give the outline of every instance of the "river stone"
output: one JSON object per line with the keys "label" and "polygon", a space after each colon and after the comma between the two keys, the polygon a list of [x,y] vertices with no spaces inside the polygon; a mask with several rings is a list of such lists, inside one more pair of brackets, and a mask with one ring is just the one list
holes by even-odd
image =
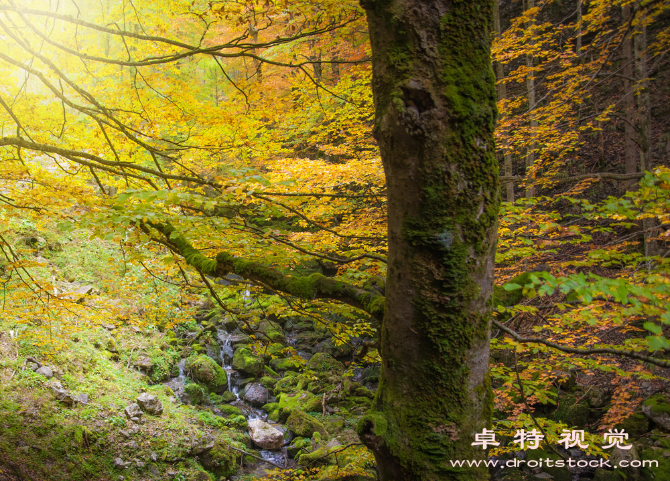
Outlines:
{"label": "river stone", "polygon": [[321,353],[315,353],[311,359],[306,363],[306,368],[319,372],[331,371],[332,370],[340,371],[344,369],[343,364],[335,359],[327,353],[319,352]]}
{"label": "river stone", "polygon": [[249,427],[249,431],[252,441],[262,449],[280,449],[284,443],[284,437],[281,431],[276,429],[267,423],[260,420],[257,419],[248,421]]}
{"label": "river stone", "polygon": [[642,412],[653,422],[664,430],[670,431],[670,402],[667,396],[661,393],[659,393],[644,401],[642,408]]}
{"label": "river stone", "polygon": [[328,438],[328,433],[323,424],[313,417],[304,412],[297,410],[293,410],[287,420],[286,427],[293,433],[298,436],[305,437],[311,437],[315,432],[319,432],[323,438]]}
{"label": "river stone", "polygon": [[151,359],[145,356],[141,357],[133,363],[134,365],[135,366],[141,370],[147,371],[151,369],[153,367],[153,363]]}
{"label": "river stone", "polygon": [[143,414],[143,413],[140,407],[137,403],[133,403],[125,407],[124,411],[126,415],[129,419],[136,418],[140,418]]}
{"label": "river stone", "polygon": [[195,355],[188,358],[185,365],[186,369],[190,371],[194,380],[200,384],[208,388],[209,391],[215,393],[222,393],[228,388],[228,379],[225,370],[220,366],[211,358],[205,355]]}
{"label": "river stone", "polygon": [[260,407],[267,403],[269,398],[269,394],[268,390],[259,383],[250,383],[245,389],[244,395],[243,397],[245,401],[255,407]]}
{"label": "river stone", "polygon": [[42,366],[35,370],[36,373],[41,375],[47,378],[47,379],[51,379],[53,376],[53,372],[51,368],[47,366]]}
{"label": "river stone", "polygon": [[238,348],[233,357],[232,368],[238,371],[241,371],[251,376],[258,376],[263,370],[263,364],[261,360],[254,356],[250,350],[246,348]]}
{"label": "river stone", "polygon": [[153,395],[146,393],[142,393],[137,397],[137,402],[143,411],[156,416],[163,414],[163,407],[161,403],[157,397]]}

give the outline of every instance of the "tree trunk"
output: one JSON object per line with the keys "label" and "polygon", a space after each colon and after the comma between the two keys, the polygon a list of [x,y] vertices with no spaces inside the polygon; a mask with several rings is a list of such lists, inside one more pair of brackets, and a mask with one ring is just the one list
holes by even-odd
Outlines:
{"label": "tree trunk", "polygon": [[[632,32],[624,40],[622,46],[622,55],[624,64],[622,69],[624,92],[624,141],[625,163],[625,174],[636,173],[639,159],[639,155],[636,140],[635,123],[636,111],[635,113],[634,76],[634,60]],[[622,8],[622,21],[624,26],[631,20],[631,7],[627,6]],[[635,187],[637,180],[629,180],[626,184],[627,191]]]}
{"label": "tree trunk", "polygon": [[492,395],[488,375],[490,304],[499,199],[498,172],[493,137],[495,117],[495,79],[490,63],[490,42],[493,1],[403,0],[368,0],[361,3],[366,10],[372,47],[373,87],[376,116],[374,134],[379,143],[388,189],[388,265],[385,312],[380,334],[382,369],[380,385],[370,414],[361,419],[357,428],[362,440],[375,454],[381,481],[488,480],[486,467],[453,467],[449,460],[483,459],[487,453],[479,446],[473,447],[474,434],[490,426]]}
{"label": "tree trunk", "polygon": [[[528,107],[531,139],[528,144],[527,149],[526,163],[527,177],[527,182],[526,197],[530,198],[534,196],[534,182],[535,174],[533,168],[535,161],[535,153],[536,145],[534,138],[538,125],[534,111],[536,102],[536,97],[534,73],[534,63],[535,59],[533,53],[526,56],[527,67],[530,69],[526,78],[527,89]],[[526,0],[528,10],[535,8],[535,0]],[[530,28],[535,24],[532,20],[528,22],[528,28]],[[534,45],[532,40],[528,42],[530,46]]]}
{"label": "tree trunk", "polygon": [[[509,140],[507,131],[500,132],[501,142],[501,148],[503,156],[503,162],[504,176],[509,177],[513,177],[513,172],[512,157],[509,151]],[[504,100],[507,96],[507,86],[505,81],[502,81],[505,77],[503,64],[497,61],[496,66],[496,75],[498,90],[498,100]],[[499,8],[500,4],[499,0],[495,0],[494,9],[494,29],[495,33],[498,38],[502,35],[502,31]],[[506,201],[510,202],[514,202],[514,182],[510,180],[506,182],[505,186],[506,196]],[[501,114],[497,122],[501,123],[503,119]]]}

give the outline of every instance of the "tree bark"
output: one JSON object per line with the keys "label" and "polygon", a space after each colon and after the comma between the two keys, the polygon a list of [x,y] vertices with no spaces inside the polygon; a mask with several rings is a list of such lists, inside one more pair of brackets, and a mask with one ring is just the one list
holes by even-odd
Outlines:
{"label": "tree bark", "polygon": [[[507,131],[500,132],[501,142],[501,148],[503,160],[503,169],[505,177],[513,177],[513,172],[512,157],[509,151],[509,140]],[[504,68],[501,62],[497,62],[495,67],[496,69],[498,100],[504,100],[507,96],[507,86],[504,80],[505,76],[504,72]],[[494,7],[494,32],[499,39],[502,34],[502,30],[500,16],[500,0],[495,0]],[[514,191],[514,185],[513,181],[507,181],[505,185],[506,196],[505,200],[509,202],[514,202],[515,198]],[[503,119],[501,114],[497,122],[501,123]]]}
{"label": "tree bark", "polygon": [[[634,78],[634,58],[632,33],[624,39],[622,46],[622,55],[624,64],[622,69],[624,93],[624,142],[625,164],[625,172],[628,174],[636,173],[639,159],[639,156],[636,139],[635,124],[636,117],[635,106],[634,83],[632,79]],[[631,19],[631,6],[625,6],[622,10],[622,21],[625,26]],[[626,183],[627,190],[632,189],[637,183],[634,179]]]}
{"label": "tree bark", "polygon": [[498,172],[493,137],[495,117],[495,79],[490,62],[490,42],[493,1],[401,0],[369,0],[361,2],[367,13],[373,56],[373,88],[376,116],[374,134],[379,143],[388,189],[389,246],[385,312],[380,334],[382,369],[380,385],[370,414],[361,419],[357,429],[362,440],[375,454],[381,481],[488,480],[486,467],[453,467],[448,460],[483,459],[486,452],[479,446],[473,448],[474,434],[491,425],[492,395],[488,375],[490,304],[493,280],[493,260],[499,203]]}
{"label": "tree bark", "polygon": [[[536,103],[536,97],[534,71],[533,72],[535,59],[533,53],[526,55],[526,64],[529,70],[526,81],[530,130],[531,139],[528,144],[526,160],[527,180],[526,197],[530,198],[534,196],[534,180],[535,176],[533,168],[536,154],[535,152],[536,146],[534,139],[538,124],[534,111]],[[527,10],[535,8],[535,0],[526,0]],[[535,24],[532,20],[528,22],[528,28],[530,28]],[[529,45],[531,47],[534,43],[531,38]]]}

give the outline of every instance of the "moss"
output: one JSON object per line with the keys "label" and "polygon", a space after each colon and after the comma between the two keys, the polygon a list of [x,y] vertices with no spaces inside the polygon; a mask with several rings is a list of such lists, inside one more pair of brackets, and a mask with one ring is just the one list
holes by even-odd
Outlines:
{"label": "moss", "polygon": [[233,369],[240,371],[252,376],[259,376],[263,370],[263,364],[262,360],[254,356],[250,350],[246,348],[239,348],[234,354],[232,364]]}
{"label": "moss", "polygon": [[279,359],[274,359],[270,361],[270,365],[274,370],[278,372],[289,371],[299,371],[301,367],[299,363],[290,358],[281,358]]}
{"label": "moss", "polygon": [[306,368],[319,372],[332,371],[342,371],[344,367],[341,362],[338,361],[328,354],[326,353],[317,353],[306,363]]}
{"label": "moss", "polygon": [[370,432],[377,436],[382,437],[386,434],[388,427],[387,421],[383,414],[379,413],[371,413],[361,418],[358,423],[356,430],[358,435],[361,436],[365,433]]}
{"label": "moss", "polygon": [[278,407],[279,411],[279,420],[285,420],[293,410],[301,410],[307,412],[322,412],[322,398],[306,391],[300,391],[293,394],[283,392],[279,398],[279,403]]}
{"label": "moss", "polygon": [[649,431],[650,423],[648,419],[644,414],[637,413],[630,416],[623,421],[620,426],[617,426],[617,428],[622,429],[632,437],[637,437],[643,435]]}
{"label": "moss", "polygon": [[184,388],[184,393],[188,400],[190,404],[202,404],[206,396],[206,393],[204,388],[196,383],[189,383]]}
{"label": "moss", "polygon": [[670,402],[668,402],[667,396],[661,393],[658,393],[646,400],[642,405],[651,407],[651,411],[654,413],[661,414],[663,413],[670,414]]}
{"label": "moss", "polygon": [[212,359],[205,355],[196,355],[188,358],[185,365],[186,369],[191,371],[194,380],[208,388],[209,392],[220,393],[226,390],[228,386],[227,372]]}
{"label": "moss", "polygon": [[279,324],[271,321],[262,321],[259,325],[258,330],[267,336],[272,342],[277,343],[285,343],[286,341],[284,332]]}
{"label": "moss", "polygon": [[667,450],[660,448],[652,448],[644,449],[641,453],[640,459],[645,460],[654,460],[658,461],[658,467],[643,467],[640,471],[642,481],[670,481],[670,459],[666,455]]}
{"label": "moss", "polygon": [[235,452],[230,447],[229,443],[223,440],[219,439],[215,443],[211,450],[201,455],[201,461],[204,467],[218,477],[228,477],[234,474],[236,470],[236,457]]}
{"label": "moss", "polygon": [[227,417],[231,417],[243,415],[242,411],[237,407],[236,406],[228,405],[220,405],[219,408],[223,416]]}
{"label": "moss", "polygon": [[312,416],[300,410],[295,410],[291,412],[286,423],[286,426],[290,431],[298,436],[306,437],[310,437],[317,431],[322,437],[326,439],[329,437],[328,432],[322,423]]}
{"label": "moss", "polygon": [[268,389],[272,389],[278,381],[276,379],[269,376],[265,376],[261,378],[260,382],[262,386]]}

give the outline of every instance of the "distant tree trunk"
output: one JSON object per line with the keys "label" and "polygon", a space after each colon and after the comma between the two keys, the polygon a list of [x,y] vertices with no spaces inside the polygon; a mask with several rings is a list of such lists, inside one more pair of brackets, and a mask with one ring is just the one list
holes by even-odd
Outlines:
{"label": "distant tree trunk", "polygon": [[[500,132],[501,142],[501,146],[503,161],[504,176],[509,177],[513,176],[512,158],[509,149],[509,141],[507,131]],[[507,95],[506,82],[502,80],[505,78],[503,63],[496,62],[496,74],[498,90],[498,100],[506,99]],[[499,0],[495,0],[494,9],[494,31],[499,39],[502,34],[502,30],[500,18]],[[509,202],[514,202],[514,182],[510,180],[505,183],[506,199]],[[498,120],[500,124],[503,119],[501,114]]]}
{"label": "distant tree trunk", "polygon": [[487,453],[479,446],[472,446],[474,434],[490,426],[492,395],[488,374],[489,332],[494,254],[499,203],[498,172],[493,135],[495,119],[495,79],[490,62],[490,39],[492,31],[493,0],[362,0],[367,16],[372,47],[373,87],[376,120],[373,133],[379,144],[388,188],[388,263],[385,312],[380,332],[381,381],[370,413],[361,419],[357,429],[362,440],[375,454],[381,481],[488,480],[487,467],[452,467],[448,459],[484,459]]}
{"label": "distant tree trunk", "polygon": [[[534,181],[535,175],[533,171],[533,166],[535,162],[535,153],[536,145],[534,137],[537,130],[538,124],[534,111],[536,104],[536,97],[534,71],[533,73],[535,57],[531,54],[526,55],[526,62],[527,66],[530,70],[526,79],[527,89],[528,107],[530,127],[531,139],[528,144],[527,149],[526,163],[527,175],[527,182],[526,197],[530,198],[534,196]],[[535,0],[526,0],[527,10],[535,8]],[[533,27],[534,23],[532,20],[528,22],[528,28]],[[534,43],[532,40],[528,43],[532,46]]]}
{"label": "distant tree trunk", "polygon": [[[641,89],[637,96],[637,123],[636,121],[639,155],[639,168],[641,172],[652,169],[651,142],[651,113],[650,98],[647,79],[648,75],[647,57],[646,53],[647,45],[646,27],[644,25],[644,18],[640,18],[633,41],[633,46],[635,61],[635,77],[641,84]],[[656,237],[657,233],[653,229],[657,223],[656,218],[645,218],[642,223],[645,234],[645,256],[654,256],[659,254],[658,243],[650,238]],[[636,8],[639,8],[639,0],[636,3]]]}
{"label": "distant tree trunk", "polygon": [[[255,17],[252,10],[252,17],[249,23],[249,31],[251,38],[252,43],[257,44],[259,40],[259,31],[257,27]],[[254,57],[253,62],[255,73],[258,83],[262,83],[262,62]],[[251,54],[257,55],[257,49],[253,48],[255,49],[251,49]]]}
{"label": "distant tree trunk", "polygon": [[[634,85],[634,71],[635,61],[634,57],[632,33],[624,39],[622,46],[623,67],[622,69],[624,93],[624,135],[625,173],[636,173],[638,165],[639,159],[638,147],[636,141],[635,125],[636,121]],[[622,20],[625,27],[631,20],[631,7],[627,6],[622,8]],[[635,187],[637,180],[630,180],[626,182],[627,191]]]}

